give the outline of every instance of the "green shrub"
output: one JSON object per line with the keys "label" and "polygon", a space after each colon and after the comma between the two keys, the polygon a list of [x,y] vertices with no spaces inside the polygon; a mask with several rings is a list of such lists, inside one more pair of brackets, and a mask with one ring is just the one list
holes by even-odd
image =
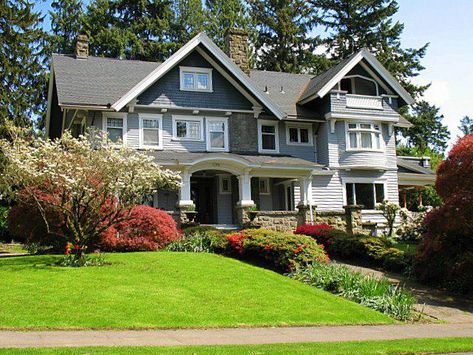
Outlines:
{"label": "green shrub", "polygon": [[360,273],[352,271],[348,267],[331,264],[313,264],[303,269],[299,269],[289,274],[290,277],[313,286],[333,293],[389,315],[400,320],[406,320],[410,318],[415,299],[410,292],[392,284],[386,279],[378,279],[372,276],[367,276]]}
{"label": "green shrub", "polygon": [[214,228],[205,228],[198,229],[194,226],[192,231],[186,230],[184,236],[178,240],[167,245],[166,250],[178,252],[220,252],[226,249],[227,241],[223,233],[219,232]]}
{"label": "green shrub", "polygon": [[282,272],[287,272],[297,268],[303,267],[312,263],[324,263],[329,260],[322,246],[317,244],[313,238],[303,235],[296,235],[292,233],[272,231],[263,229],[249,229],[240,232],[227,235],[227,239],[229,243],[227,251],[232,255],[257,262],[277,271]]}
{"label": "green shrub", "polygon": [[183,230],[183,231],[186,236],[198,234],[198,233],[203,232],[214,231],[218,231],[215,227],[211,226],[195,226],[191,227],[188,227]]}

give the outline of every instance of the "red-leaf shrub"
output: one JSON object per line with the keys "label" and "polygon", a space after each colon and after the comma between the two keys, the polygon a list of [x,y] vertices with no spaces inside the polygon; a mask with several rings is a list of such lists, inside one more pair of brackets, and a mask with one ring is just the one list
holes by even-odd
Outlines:
{"label": "red-leaf shrub", "polygon": [[102,235],[103,239],[99,246],[106,251],[144,251],[162,249],[169,243],[178,239],[180,235],[176,227],[176,223],[169,214],[162,210],[143,205],[140,205],[133,208],[130,213],[130,219],[115,225],[107,229]]}
{"label": "red-leaf shrub", "polygon": [[333,227],[325,223],[324,223],[314,225],[310,224],[305,224],[297,227],[294,233],[297,234],[301,234],[309,236],[315,238],[318,243],[324,245],[326,248],[330,244],[331,234],[328,232],[334,229]]}
{"label": "red-leaf shrub", "polygon": [[417,249],[417,253],[414,267],[417,276],[421,281],[448,286],[454,290],[466,293],[473,293],[473,135],[468,135],[459,140],[450,152],[446,160],[440,164],[437,173],[436,189],[445,202],[442,206],[429,212],[425,217],[426,231]]}
{"label": "red-leaf shrub", "polygon": [[315,262],[324,263],[329,261],[328,257],[322,245],[318,245],[313,238],[303,235],[297,235],[290,233],[279,232],[261,229],[248,229],[240,232],[227,235],[226,237],[228,245],[225,251],[230,254],[237,257],[254,261],[280,272],[288,272],[298,268],[306,266]]}

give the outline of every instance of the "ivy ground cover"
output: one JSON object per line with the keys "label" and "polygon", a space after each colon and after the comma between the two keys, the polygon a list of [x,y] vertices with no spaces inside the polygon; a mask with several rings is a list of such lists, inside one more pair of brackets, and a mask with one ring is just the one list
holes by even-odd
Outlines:
{"label": "ivy ground cover", "polygon": [[0,329],[129,329],[203,327],[273,326],[335,324],[369,324],[394,322],[389,317],[375,311],[265,269],[260,268],[232,259],[213,254],[197,253],[150,252],[146,253],[107,254],[106,259],[112,264],[99,267],[69,268],[52,266],[61,256],[34,256],[0,259],[0,293],[2,297],[0,304]]}

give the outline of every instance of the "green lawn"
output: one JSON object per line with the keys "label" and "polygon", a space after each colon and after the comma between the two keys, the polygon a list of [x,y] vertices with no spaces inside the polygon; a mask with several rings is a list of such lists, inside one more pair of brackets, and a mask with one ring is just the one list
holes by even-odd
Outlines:
{"label": "green lawn", "polygon": [[396,248],[407,253],[415,253],[417,248],[417,244],[413,243],[405,242],[398,242],[393,246]]}
{"label": "green lawn", "polygon": [[201,355],[236,354],[240,355],[247,354],[257,355],[270,354],[309,354],[314,355],[321,354],[326,355],[355,354],[359,355],[378,354],[384,354],[447,353],[473,351],[473,338],[441,338],[437,339],[417,339],[374,341],[326,343],[280,344],[258,345],[228,346],[201,346],[183,347],[179,346],[171,347],[104,347],[45,349],[0,349],[0,354],[25,355],[126,355],[130,354],[151,355]]}
{"label": "green lawn", "polygon": [[358,324],[391,323],[395,321],[382,314],[273,272],[243,263],[233,259],[211,254],[157,252],[149,253],[108,254],[105,258],[113,264],[101,267],[69,268],[51,266],[60,256],[31,256],[0,259],[0,328],[25,328],[29,329],[60,328],[156,328],[266,326],[333,324]]}

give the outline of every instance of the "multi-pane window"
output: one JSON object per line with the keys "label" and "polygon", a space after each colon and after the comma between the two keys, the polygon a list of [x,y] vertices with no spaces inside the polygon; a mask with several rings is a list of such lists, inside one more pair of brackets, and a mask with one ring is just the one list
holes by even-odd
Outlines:
{"label": "multi-pane window", "polygon": [[347,148],[354,150],[381,150],[381,128],[379,124],[369,123],[348,123],[347,128]]}
{"label": "multi-pane window", "polygon": [[124,133],[124,119],[122,118],[116,118],[108,117],[110,118],[106,118],[106,130],[108,134],[108,138],[113,142],[116,143],[121,142],[123,141]]}
{"label": "multi-pane window", "polygon": [[227,119],[207,118],[207,150],[223,151],[228,150],[228,142]]}
{"label": "multi-pane window", "polygon": [[157,149],[158,148],[162,148],[161,125],[161,116],[155,117],[157,116],[149,116],[145,115],[147,116],[140,117],[140,129],[141,127],[140,145],[143,147],[153,148]]}
{"label": "multi-pane window", "polygon": [[348,205],[362,205],[364,209],[375,209],[376,204],[382,203],[385,198],[384,191],[384,184],[380,183],[346,183],[346,199]]}
{"label": "multi-pane window", "polygon": [[289,126],[291,125],[287,126],[287,144],[298,145],[311,145],[312,143],[312,130],[310,126],[301,127]]}
{"label": "multi-pane window", "polygon": [[277,124],[269,121],[259,122],[259,133],[260,151],[267,152],[278,152],[279,148],[278,143],[278,131]]}
{"label": "multi-pane window", "polygon": [[180,67],[180,89],[190,91],[201,91],[208,92],[212,91],[212,69],[208,68],[188,67]]}
{"label": "multi-pane window", "polygon": [[231,177],[229,176],[221,176],[219,177],[220,181],[220,194],[230,194],[231,192]]}
{"label": "multi-pane window", "polygon": [[262,194],[270,194],[269,179],[270,178],[259,178],[259,193]]}
{"label": "multi-pane window", "polygon": [[202,140],[202,119],[187,119],[174,118],[174,138],[182,140]]}

